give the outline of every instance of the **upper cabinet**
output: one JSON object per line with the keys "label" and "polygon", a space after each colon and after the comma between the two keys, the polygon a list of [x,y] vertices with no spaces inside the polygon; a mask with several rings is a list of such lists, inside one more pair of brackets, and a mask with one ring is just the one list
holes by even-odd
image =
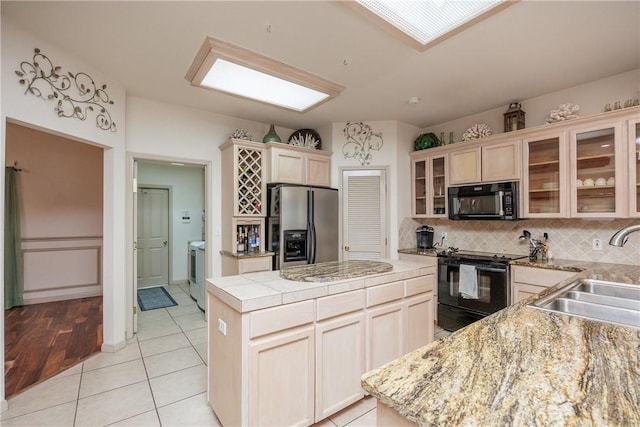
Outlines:
{"label": "upper cabinet", "polygon": [[636,117],[628,122],[628,145],[629,173],[629,189],[628,194],[629,204],[629,215],[632,217],[640,217],[640,118]]}
{"label": "upper cabinet", "polygon": [[570,177],[571,199],[571,217],[613,217],[626,216],[626,204],[624,196],[625,180],[625,167],[622,131],[622,121],[601,122],[572,129],[569,134],[571,172]]}
{"label": "upper cabinet", "polygon": [[522,186],[523,198],[523,217],[566,217],[568,213],[568,153],[566,141],[566,132],[555,131],[550,133],[523,139],[524,165]]}
{"label": "upper cabinet", "polygon": [[502,142],[500,143],[488,143],[449,152],[449,184],[454,185],[487,182],[519,180],[521,159],[520,146],[520,140]]}
{"label": "upper cabinet", "polygon": [[[223,199],[233,203],[233,216],[241,216],[260,217],[265,216],[266,192],[266,182],[265,177],[266,170],[264,156],[264,144],[245,140],[231,139],[220,147],[222,154],[222,175],[224,182],[222,187]],[[231,178],[231,182],[226,182],[227,178]]]}
{"label": "upper cabinet", "polygon": [[447,198],[446,198],[448,182],[447,172],[448,168],[447,159],[446,155],[425,156],[423,152],[418,152],[419,154],[412,155],[411,165],[412,175],[412,217],[447,217]]}
{"label": "upper cabinet", "polygon": [[298,147],[288,145],[279,143],[267,143],[267,162],[269,166],[268,183],[288,183],[329,187],[331,183],[331,153],[324,151]]}

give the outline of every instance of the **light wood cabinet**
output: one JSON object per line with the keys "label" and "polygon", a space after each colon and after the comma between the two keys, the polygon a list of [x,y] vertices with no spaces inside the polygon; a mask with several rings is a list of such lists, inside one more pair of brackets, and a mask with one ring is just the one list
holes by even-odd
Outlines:
{"label": "light wood cabinet", "polygon": [[404,326],[403,301],[398,301],[381,305],[369,310],[367,314],[367,371],[374,369],[405,354],[405,347],[403,330]]}
{"label": "light wood cabinet", "polygon": [[500,143],[481,145],[482,174],[481,175],[482,181],[490,182],[495,181],[510,181],[519,180],[521,177],[520,167],[521,163],[521,140]]}
{"label": "light wood cabinet", "polygon": [[267,179],[269,183],[289,183],[307,185],[322,186],[329,187],[331,182],[331,153],[319,150],[314,150],[277,143],[266,143],[267,157],[267,162],[269,165],[269,171]]}
{"label": "light wood cabinet", "polygon": [[306,426],[314,423],[314,330],[313,326],[309,326],[279,334],[249,344],[249,419],[248,425],[284,426]]}
{"label": "light wood cabinet", "polygon": [[598,122],[571,130],[569,135],[571,172],[570,177],[571,199],[571,217],[618,217],[627,215],[624,189],[625,187],[625,171],[624,150],[622,146],[622,122],[617,120]]}
{"label": "light wood cabinet", "polygon": [[228,206],[233,206],[233,216],[240,216],[259,217],[265,215],[266,195],[266,170],[264,158],[264,144],[250,141],[231,139],[224,144],[220,146],[221,154],[221,169],[222,186],[221,186],[223,202],[228,202]]}
{"label": "light wood cabinet", "polygon": [[535,218],[549,218],[566,217],[569,213],[568,168],[568,152],[566,140],[566,132],[555,131],[550,133],[524,139],[523,143],[524,151],[524,165],[522,189],[523,193],[523,212],[522,217]]}
{"label": "light wood cabinet", "polygon": [[629,184],[628,189],[629,211],[629,216],[634,217],[640,217],[640,118],[637,117],[628,121],[627,128],[628,135],[627,140],[628,145],[627,150],[629,162]]}
{"label": "light wood cabinet", "polygon": [[514,304],[531,296],[539,293],[550,287],[555,285],[562,281],[566,280],[578,273],[567,271],[514,265],[511,268],[511,304]]}
{"label": "light wood cabinet", "polygon": [[472,147],[450,151],[449,156],[449,184],[455,185],[486,182],[520,180],[520,168],[521,159],[520,148],[520,140],[492,143],[476,145]]}
{"label": "light wood cabinet", "polygon": [[238,275],[261,271],[270,271],[272,268],[272,259],[273,255],[255,256],[246,256],[240,255],[240,256],[230,253],[222,253],[222,276]]}
{"label": "light wood cabinet", "polygon": [[403,329],[406,333],[405,342],[405,353],[412,351],[428,344],[433,341],[434,333],[434,317],[435,309],[433,292],[429,292],[405,299],[404,306],[405,325]]}
{"label": "light wood cabinet", "polygon": [[319,421],[361,399],[364,395],[360,382],[360,378],[365,372],[365,316],[362,309],[357,312],[340,316],[318,323],[316,329],[316,391],[315,422]]}
{"label": "light wood cabinet", "polygon": [[412,177],[412,217],[440,217],[442,218],[447,217],[447,187],[449,183],[447,174],[448,166],[446,155],[425,156],[420,154],[412,155],[411,165]]}
{"label": "light wood cabinet", "polygon": [[223,425],[313,425],[362,398],[364,394],[359,378],[366,372],[428,343],[433,340],[433,273],[408,279],[391,282],[365,288],[244,313],[240,313],[209,292],[207,317],[209,328],[208,378],[209,402]]}
{"label": "light wood cabinet", "polygon": [[480,146],[475,146],[468,148],[451,151],[449,154],[449,183],[452,185],[457,185],[471,183],[477,183],[482,180],[481,151]]}

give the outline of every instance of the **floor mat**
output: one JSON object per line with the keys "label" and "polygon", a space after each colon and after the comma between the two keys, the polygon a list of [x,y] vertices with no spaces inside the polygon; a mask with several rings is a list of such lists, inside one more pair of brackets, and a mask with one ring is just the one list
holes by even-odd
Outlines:
{"label": "floor mat", "polygon": [[179,305],[171,296],[164,287],[154,287],[152,288],[139,289],[137,293],[138,305],[142,311],[144,311],[162,308]]}

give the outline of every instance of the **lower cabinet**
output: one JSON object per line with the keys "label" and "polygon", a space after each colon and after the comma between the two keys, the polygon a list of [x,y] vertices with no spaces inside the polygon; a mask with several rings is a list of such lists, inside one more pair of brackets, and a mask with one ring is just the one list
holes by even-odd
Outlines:
{"label": "lower cabinet", "polygon": [[511,286],[512,304],[513,304],[537,294],[554,285],[573,276],[578,273],[568,271],[522,266],[511,266],[511,275],[512,281]]}
{"label": "lower cabinet", "polygon": [[402,301],[382,305],[372,309],[368,310],[367,319],[368,330],[367,334],[368,338],[368,359],[367,370],[374,369],[405,354],[404,334],[404,318],[403,311],[404,305]]}
{"label": "lower cabinet", "polygon": [[365,314],[361,311],[321,322],[316,325],[316,394],[315,422],[319,421],[357,401],[365,395],[359,380],[365,371]]}
{"label": "lower cabinet", "polygon": [[209,402],[223,425],[312,425],[361,399],[365,394],[360,382],[362,374],[433,341],[433,274],[250,312],[240,313],[212,294],[208,292],[208,392]]}
{"label": "lower cabinet", "polygon": [[263,340],[249,345],[249,425],[285,425],[289,426],[298,425],[306,426],[314,423],[314,332],[313,327],[308,327],[286,334],[280,334],[272,338]]}

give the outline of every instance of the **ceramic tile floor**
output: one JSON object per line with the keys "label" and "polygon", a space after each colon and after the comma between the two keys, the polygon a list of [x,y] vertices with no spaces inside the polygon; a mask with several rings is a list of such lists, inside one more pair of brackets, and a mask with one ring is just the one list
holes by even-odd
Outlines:
{"label": "ceramic tile floor", "polygon": [[[206,365],[207,339],[204,315],[189,296],[188,285],[171,285],[166,287],[179,305],[174,307],[141,312],[138,317],[138,332],[127,344],[125,348],[115,353],[99,353],[63,372],[8,399],[9,409],[1,414],[2,427],[20,426],[221,426],[219,421],[208,404],[206,393]],[[376,426],[375,398],[367,397],[319,423],[315,427]],[[446,331],[436,330],[436,339],[448,335]]]}

